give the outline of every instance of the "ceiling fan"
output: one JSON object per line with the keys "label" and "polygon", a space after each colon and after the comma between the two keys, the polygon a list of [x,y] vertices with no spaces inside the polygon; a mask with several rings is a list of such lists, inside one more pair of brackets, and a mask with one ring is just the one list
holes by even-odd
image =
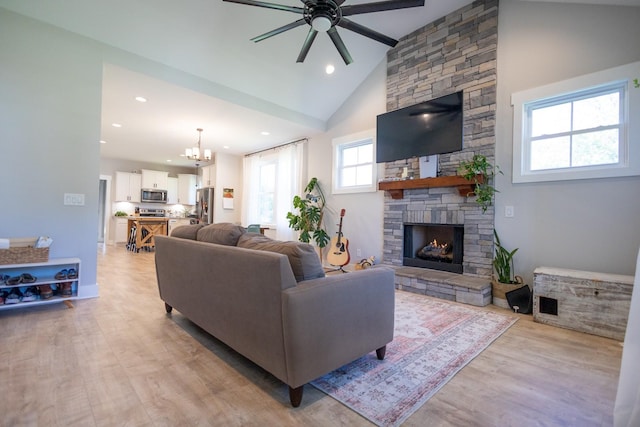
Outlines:
{"label": "ceiling fan", "polygon": [[253,0],[222,0],[224,1],[297,13],[304,17],[293,22],[253,38],[252,41],[258,42],[305,24],[309,24],[310,28],[297,59],[297,63],[303,63],[318,32],[327,32],[347,66],[354,61],[351,56],[337,31],[336,26],[341,27],[390,46],[394,48],[398,41],[392,38],[349,20],[345,16],[423,6],[426,0],[388,0],[379,2],[342,6],[345,0],[302,0],[304,7],[289,6]]}

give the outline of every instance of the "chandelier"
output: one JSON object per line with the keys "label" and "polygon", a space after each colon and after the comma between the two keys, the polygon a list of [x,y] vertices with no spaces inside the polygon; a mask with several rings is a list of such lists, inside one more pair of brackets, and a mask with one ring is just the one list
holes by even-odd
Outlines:
{"label": "chandelier", "polygon": [[[188,159],[196,161],[196,166],[198,166],[200,162],[207,162],[211,160],[212,154],[210,149],[205,149],[202,153],[201,146],[201,134],[203,130],[202,128],[196,128],[199,134],[197,143],[197,147],[187,148],[185,151],[185,155]],[[204,155],[201,157],[201,153]]]}

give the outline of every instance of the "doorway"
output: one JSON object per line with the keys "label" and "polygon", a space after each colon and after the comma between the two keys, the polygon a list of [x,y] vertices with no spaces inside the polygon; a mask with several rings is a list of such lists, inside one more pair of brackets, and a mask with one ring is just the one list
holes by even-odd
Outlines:
{"label": "doorway", "polygon": [[108,241],[109,229],[110,196],[111,182],[111,176],[100,175],[99,186],[98,214],[99,218],[97,242],[100,244],[104,244]]}

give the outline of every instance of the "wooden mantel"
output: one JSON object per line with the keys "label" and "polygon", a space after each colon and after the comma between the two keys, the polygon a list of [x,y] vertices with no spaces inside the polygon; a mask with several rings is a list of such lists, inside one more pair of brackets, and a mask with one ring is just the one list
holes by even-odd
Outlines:
{"label": "wooden mantel", "polygon": [[[391,181],[379,182],[378,186],[380,190],[384,190],[388,191],[392,199],[403,199],[405,189],[416,189],[442,187],[457,187],[458,191],[461,196],[465,196],[473,195],[473,191],[475,187],[475,182],[468,180],[461,176],[440,176],[442,177],[412,179],[408,179]],[[482,175],[478,175],[478,181],[483,182],[484,178]]]}

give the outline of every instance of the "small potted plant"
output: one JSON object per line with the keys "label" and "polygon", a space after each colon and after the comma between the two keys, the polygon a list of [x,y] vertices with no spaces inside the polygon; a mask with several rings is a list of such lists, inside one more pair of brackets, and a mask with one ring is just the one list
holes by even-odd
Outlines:
{"label": "small potted plant", "polygon": [[519,247],[510,251],[503,247],[501,243],[498,234],[494,228],[494,251],[493,268],[496,274],[492,279],[492,292],[493,304],[505,308],[509,308],[505,293],[523,286],[523,278],[514,274],[513,258]]}
{"label": "small potted plant", "polygon": [[325,198],[317,178],[313,177],[305,188],[306,195],[302,197],[296,195],[293,199],[293,207],[298,210],[298,214],[291,212],[287,212],[287,218],[289,222],[289,227],[299,232],[299,240],[308,243],[313,239],[320,249],[320,257],[322,253],[321,249],[325,247],[330,239],[327,233],[322,227],[323,213],[325,205]]}
{"label": "small potted plant", "polygon": [[492,205],[494,195],[497,191],[493,185],[493,180],[496,172],[502,174],[498,166],[491,165],[485,156],[480,154],[475,154],[471,160],[461,162],[458,168],[458,173],[468,180],[474,182],[475,185],[473,193],[476,197],[476,202],[481,206],[483,213]]}

